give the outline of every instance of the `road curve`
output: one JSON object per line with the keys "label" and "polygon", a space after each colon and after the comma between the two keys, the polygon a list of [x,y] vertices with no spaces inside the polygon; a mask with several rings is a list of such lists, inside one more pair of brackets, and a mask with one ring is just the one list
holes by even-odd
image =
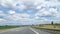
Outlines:
{"label": "road curve", "polygon": [[0,33],[1,34],[53,34],[51,33],[45,32],[40,30],[29,27],[22,27],[24,28],[19,28],[17,29],[4,32]]}

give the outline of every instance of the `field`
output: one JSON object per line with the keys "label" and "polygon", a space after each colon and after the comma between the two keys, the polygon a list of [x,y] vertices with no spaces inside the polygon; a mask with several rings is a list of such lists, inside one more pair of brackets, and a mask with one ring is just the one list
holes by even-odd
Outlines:
{"label": "field", "polygon": [[49,28],[56,29],[60,29],[60,24],[52,24],[54,25],[50,24],[41,24],[43,25],[34,26],[37,28]]}
{"label": "field", "polygon": [[0,26],[0,29],[4,29],[15,28],[20,26]]}
{"label": "field", "polygon": [[43,30],[50,32],[57,34],[60,34],[60,24],[44,24],[35,26],[33,27],[36,28]]}

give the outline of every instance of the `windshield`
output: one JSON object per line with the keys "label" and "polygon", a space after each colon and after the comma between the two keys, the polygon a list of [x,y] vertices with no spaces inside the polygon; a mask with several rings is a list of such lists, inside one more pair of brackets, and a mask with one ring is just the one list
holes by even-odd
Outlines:
{"label": "windshield", "polygon": [[0,34],[60,34],[60,0],[0,0]]}

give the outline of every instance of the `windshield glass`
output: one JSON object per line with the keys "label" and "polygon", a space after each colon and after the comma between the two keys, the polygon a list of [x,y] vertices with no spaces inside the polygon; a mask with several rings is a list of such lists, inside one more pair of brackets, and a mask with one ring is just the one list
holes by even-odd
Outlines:
{"label": "windshield glass", "polygon": [[60,0],[0,0],[0,34],[60,34]]}

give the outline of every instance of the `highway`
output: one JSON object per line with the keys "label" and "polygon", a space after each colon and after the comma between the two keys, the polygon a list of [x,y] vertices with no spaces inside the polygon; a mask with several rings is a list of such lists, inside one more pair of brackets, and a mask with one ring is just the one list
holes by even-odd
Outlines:
{"label": "highway", "polygon": [[20,27],[22,28],[18,28],[13,30],[9,30],[4,32],[0,32],[0,34],[53,34],[51,33],[39,30],[34,28],[28,27]]}

